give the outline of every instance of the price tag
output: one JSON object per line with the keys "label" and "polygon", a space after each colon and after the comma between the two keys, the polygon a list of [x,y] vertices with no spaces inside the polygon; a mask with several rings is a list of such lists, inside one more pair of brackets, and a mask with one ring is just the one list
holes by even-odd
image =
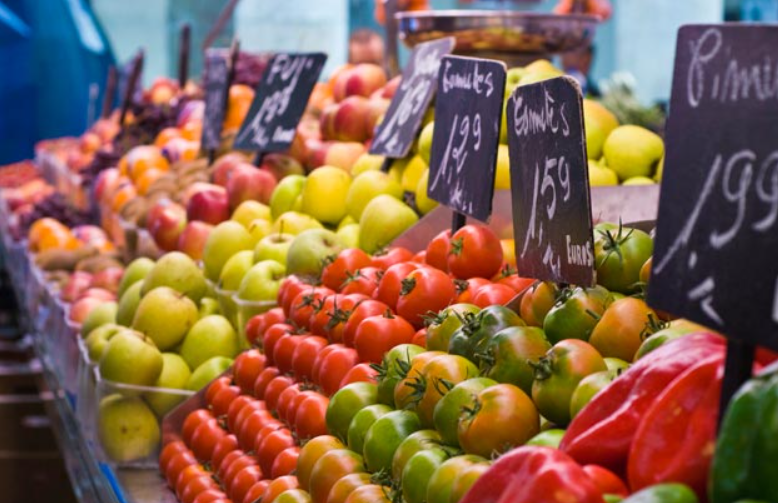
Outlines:
{"label": "price tag", "polygon": [[205,106],[201,144],[203,149],[210,150],[217,149],[221,141],[221,135],[226,109],[226,104],[228,93],[227,89],[229,84],[229,65],[225,51],[209,49],[206,52],[206,70],[204,78]]}
{"label": "price tag", "polygon": [[309,97],[328,57],[322,53],[281,53],[275,55],[270,61],[256,90],[256,94],[248,113],[235,140],[235,149],[265,152],[274,152],[285,151],[290,147],[295,136],[298,123],[307,105]]}
{"label": "price tag", "polygon": [[[726,334],[735,341],[764,345],[778,351],[778,182],[778,26],[728,25],[687,25],[679,30],[667,133],[665,166],[661,190],[653,264],[648,299],[652,306],[698,322]],[[743,369],[750,376],[750,364]]]}
{"label": "price tag", "polygon": [[371,144],[370,153],[391,158],[401,158],[407,155],[415,139],[427,109],[436,91],[436,81],[442,57],[450,54],[456,42],[453,36],[420,44],[413,49],[410,59],[403,72],[401,81],[382,122],[379,126]]}
{"label": "price tag", "polygon": [[505,63],[488,60],[445,55],[439,68],[435,114],[435,126],[431,151],[428,196],[462,214],[485,222],[491,215],[497,152],[500,130],[506,71]]}
{"label": "price tag", "polygon": [[594,286],[594,258],[591,207],[585,138],[582,115],[582,98],[579,85],[570,77],[560,77],[516,88],[508,101],[507,115],[512,202],[517,265],[523,276],[584,286]]}

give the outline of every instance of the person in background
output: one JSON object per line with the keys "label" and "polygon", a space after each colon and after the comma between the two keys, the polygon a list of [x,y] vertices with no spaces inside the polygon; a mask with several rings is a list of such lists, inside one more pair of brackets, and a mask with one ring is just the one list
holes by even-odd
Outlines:
{"label": "person in background", "polygon": [[593,45],[589,45],[581,49],[564,53],[560,56],[563,69],[566,73],[577,80],[581,86],[584,96],[600,97],[601,93],[594,80],[590,78],[590,72],[595,54],[595,49]]}
{"label": "person in background", "polygon": [[[429,0],[397,0],[397,11],[413,11],[426,10],[430,9]],[[384,0],[375,0],[375,6],[374,15],[379,24],[384,25],[385,23]]]}
{"label": "person in background", "polygon": [[385,45],[383,39],[378,33],[373,30],[364,28],[356,31],[351,35],[349,42],[348,62],[353,64],[364,63],[374,63],[380,65],[383,63],[385,49]]}

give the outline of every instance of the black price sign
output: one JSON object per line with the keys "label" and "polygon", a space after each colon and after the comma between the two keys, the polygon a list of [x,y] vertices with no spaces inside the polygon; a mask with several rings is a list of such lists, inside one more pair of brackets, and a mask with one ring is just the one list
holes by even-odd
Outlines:
{"label": "black price sign", "polygon": [[582,98],[580,88],[574,80],[568,77],[558,77],[553,79],[518,87],[508,101],[507,115],[514,230],[517,265],[523,276],[584,286],[594,286],[594,258],[591,207],[585,138],[582,115]]}
{"label": "black price sign", "polygon": [[499,138],[506,72],[504,63],[488,60],[445,55],[439,69],[435,113],[435,126],[431,151],[428,196],[462,214],[485,222],[491,215],[497,152]]}
{"label": "black price sign", "polygon": [[297,125],[305,110],[310,95],[327,59],[324,53],[281,53],[275,55],[269,63],[256,90],[256,94],[248,113],[235,140],[235,149],[268,152],[285,151],[290,147],[295,136]]}
{"label": "black price sign", "polygon": [[[746,344],[761,344],[778,351],[778,182],[778,27],[753,25],[695,25],[682,27],[678,35],[669,120],[667,126],[667,147],[648,300],[651,305],[710,327]],[[740,369],[746,377],[751,372],[747,362]]]}
{"label": "black price sign", "polygon": [[370,153],[391,158],[401,158],[406,156],[414,141],[428,107],[435,93],[436,85],[441,59],[453,50],[456,40],[452,37],[445,38],[417,45],[412,52],[410,59],[403,72],[401,82],[379,127],[371,144]]}
{"label": "black price sign", "polygon": [[206,70],[204,78],[205,96],[205,106],[201,144],[203,149],[210,150],[217,149],[221,141],[221,135],[226,109],[226,103],[228,95],[229,77],[229,65],[225,51],[210,49],[206,51]]}

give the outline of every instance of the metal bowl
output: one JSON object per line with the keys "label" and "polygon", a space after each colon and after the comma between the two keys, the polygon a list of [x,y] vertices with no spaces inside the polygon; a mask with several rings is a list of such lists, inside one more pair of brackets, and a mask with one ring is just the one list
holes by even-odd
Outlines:
{"label": "metal bowl", "polygon": [[474,55],[504,59],[514,56],[541,56],[570,51],[584,47],[593,39],[599,18],[588,15],[563,15],[510,11],[456,10],[405,12],[396,14],[400,39],[411,49],[416,44],[452,35],[456,40],[455,54]]}

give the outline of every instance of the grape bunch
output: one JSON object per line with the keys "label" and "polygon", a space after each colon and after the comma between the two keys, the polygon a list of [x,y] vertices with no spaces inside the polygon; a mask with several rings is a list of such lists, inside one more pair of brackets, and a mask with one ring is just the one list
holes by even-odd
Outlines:
{"label": "grape bunch", "polygon": [[99,173],[108,168],[117,166],[120,156],[115,149],[110,143],[96,152],[91,162],[80,172],[81,177],[81,186],[90,191],[93,184]]}
{"label": "grape bunch", "polygon": [[133,103],[130,108],[134,118],[133,122],[124,126],[114,140],[114,151],[122,155],[135,146],[152,144],[159,132],[165,128],[175,126],[179,114],[189,99],[184,95],[167,104],[157,105],[150,103]]}
{"label": "grape bunch", "polygon": [[35,204],[31,210],[20,215],[18,229],[21,235],[27,235],[32,224],[39,219],[47,217],[55,219],[68,227],[72,228],[81,225],[86,225],[92,223],[88,212],[75,209],[67,202],[64,195],[58,193],[54,193]]}

